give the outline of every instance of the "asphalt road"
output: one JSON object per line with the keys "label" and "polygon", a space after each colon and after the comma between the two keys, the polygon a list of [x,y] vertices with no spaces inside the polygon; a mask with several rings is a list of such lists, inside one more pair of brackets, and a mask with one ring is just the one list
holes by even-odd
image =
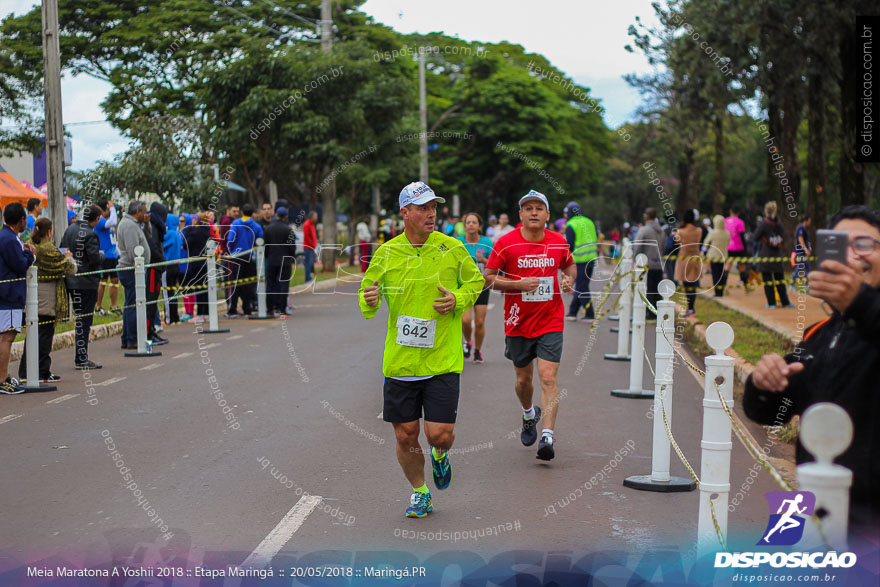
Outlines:
{"label": "asphalt road", "polygon": [[[85,374],[72,370],[73,349],[54,352],[54,370],[64,377],[57,392],[0,397],[0,439],[3,455],[0,570],[51,559],[80,563],[176,561],[181,564],[264,562],[280,551],[273,565],[291,560],[338,561],[369,551],[395,551],[396,557],[424,559],[451,550],[485,558],[519,549],[578,553],[614,550],[636,553],[653,548],[690,551],[696,535],[699,492],[668,494],[635,491],[621,486],[625,476],[651,473],[651,401],[610,397],[610,389],[627,387],[629,364],[602,359],[617,346],[605,320],[592,347],[588,346],[589,323],[566,322],[564,351],[558,385],[564,391],[557,424],[557,458],[546,464],[518,441],[521,413],[513,391],[514,368],[503,356],[502,297],[493,293],[482,365],[465,363],[456,433],[453,486],[433,492],[435,511],[422,521],[403,517],[411,491],[396,462],[392,428],[380,419],[385,310],[369,322],[360,317],[352,284],[339,290],[298,296],[295,315],[284,321],[223,320],[230,334],[200,334],[187,324],[168,328],[161,357],[123,358],[118,338],[92,343],[91,356],[105,367]],[[699,470],[703,388],[684,366],[675,369],[673,431],[690,462]],[[766,524],[767,506],[762,493],[776,488],[762,472],[730,516],[731,537],[740,533],[753,544]],[[745,481],[753,462],[734,439],[731,482],[733,495]],[[688,476],[673,453],[672,473]]]}

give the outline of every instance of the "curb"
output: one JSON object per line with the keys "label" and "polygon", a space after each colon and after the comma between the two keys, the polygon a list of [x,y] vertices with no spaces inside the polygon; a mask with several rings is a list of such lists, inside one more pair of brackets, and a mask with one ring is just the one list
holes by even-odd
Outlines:
{"label": "curb", "polygon": [[[340,283],[359,283],[362,275],[353,275],[342,278],[334,278],[305,285],[298,290],[291,290],[290,295],[296,296],[312,292],[333,289]],[[104,339],[121,334],[122,330],[122,320],[91,326],[89,342]],[[75,343],[75,331],[71,330],[61,333],[55,334],[53,340],[52,351],[73,347]],[[9,362],[20,360],[24,350],[25,341],[17,341],[12,344]],[[222,306],[218,305],[218,314]]]}
{"label": "curb", "polygon": [[[797,345],[800,341],[800,339],[784,328],[772,322],[766,321],[761,323],[762,326],[774,332],[791,341],[793,345]],[[719,297],[710,296],[709,294],[700,294],[708,299],[712,299],[729,310],[738,312],[747,316],[750,316],[743,309],[730,302],[725,296]],[[756,320],[760,319],[752,317]]]}

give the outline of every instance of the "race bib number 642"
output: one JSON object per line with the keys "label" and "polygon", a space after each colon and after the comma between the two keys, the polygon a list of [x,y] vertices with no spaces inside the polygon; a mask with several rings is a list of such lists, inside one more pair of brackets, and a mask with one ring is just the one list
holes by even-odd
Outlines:
{"label": "race bib number 642", "polygon": [[433,348],[436,325],[436,320],[428,320],[416,318],[408,316],[400,315],[397,320],[397,334],[396,343],[400,345],[421,348]]}

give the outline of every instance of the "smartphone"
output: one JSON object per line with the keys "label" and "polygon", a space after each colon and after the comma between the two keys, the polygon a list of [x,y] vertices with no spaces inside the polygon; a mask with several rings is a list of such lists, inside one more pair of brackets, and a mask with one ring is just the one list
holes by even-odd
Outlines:
{"label": "smartphone", "polygon": [[817,266],[820,266],[823,261],[827,259],[837,261],[845,265],[847,264],[847,249],[849,245],[849,240],[848,233],[841,231],[823,229],[819,229],[817,232],[816,256]]}

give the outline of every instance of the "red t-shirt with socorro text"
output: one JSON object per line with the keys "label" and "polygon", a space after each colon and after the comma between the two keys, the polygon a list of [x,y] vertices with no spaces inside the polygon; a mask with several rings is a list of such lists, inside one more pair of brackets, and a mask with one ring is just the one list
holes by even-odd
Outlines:
{"label": "red t-shirt with socorro text", "polygon": [[506,336],[521,336],[534,338],[548,332],[560,332],[564,330],[564,306],[558,278],[559,271],[574,263],[565,238],[558,233],[545,230],[543,240],[535,242],[526,240],[522,235],[522,231],[517,229],[498,239],[485,267],[503,271],[505,277],[516,279],[528,277],[542,278],[540,287],[535,292],[504,291],[505,332]]}

